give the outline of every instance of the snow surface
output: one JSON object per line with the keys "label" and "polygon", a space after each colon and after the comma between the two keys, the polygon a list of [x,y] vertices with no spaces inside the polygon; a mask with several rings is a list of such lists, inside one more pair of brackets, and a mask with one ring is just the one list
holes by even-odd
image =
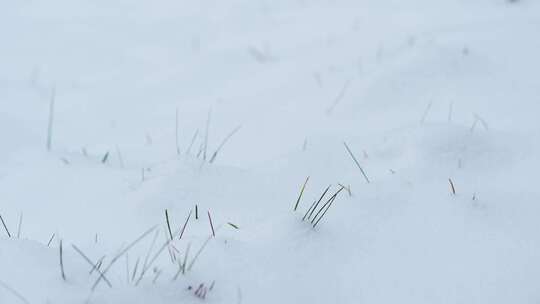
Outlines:
{"label": "snow surface", "polygon": [[[540,303],[540,189],[536,178],[540,168],[540,76],[540,5],[537,1],[469,0],[196,0],[47,0],[0,1],[0,213],[12,237],[0,227],[0,303],[467,303]],[[342,191],[316,229],[301,217],[329,184],[331,195],[343,185],[351,189]],[[71,245],[78,247],[95,263],[104,256],[101,269],[113,288],[102,281],[91,291],[99,276]],[[51,152],[45,148],[51,96],[55,101]],[[179,232],[192,211],[184,235],[170,243],[164,210],[168,211],[172,234]],[[188,265],[201,247],[202,251],[189,271],[173,279],[187,253]],[[367,183],[343,145],[345,140],[372,182]],[[210,164],[209,160],[222,141],[237,126],[241,126]],[[146,255],[157,257],[137,284]],[[292,211],[306,177],[310,176],[297,212]],[[204,299],[194,293],[202,282],[208,290]],[[66,281],[62,279],[59,262],[60,240]],[[132,247],[127,246],[151,227],[156,227]],[[201,152],[208,132],[206,161]],[[216,237],[211,232],[207,210],[211,215]],[[178,116],[178,155],[176,144],[176,112]]]}

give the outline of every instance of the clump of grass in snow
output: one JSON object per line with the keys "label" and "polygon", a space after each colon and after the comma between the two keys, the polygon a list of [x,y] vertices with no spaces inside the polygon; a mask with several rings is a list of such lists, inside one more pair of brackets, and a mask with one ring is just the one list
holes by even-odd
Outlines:
{"label": "clump of grass in snow", "polygon": [[[315,216],[311,222],[313,224],[313,228],[315,228],[325,215],[327,211],[328,211],[339,194],[344,188],[345,187],[340,187],[340,188],[320,209]],[[319,214],[324,208],[324,212],[319,216],[321,217],[317,217]],[[326,210],[325,208],[326,206]]]}
{"label": "clump of grass in snow", "polygon": [[318,200],[313,203],[313,204],[308,210],[304,216],[302,220],[304,221],[307,218],[309,220],[320,203],[321,201],[329,190],[331,186],[330,184],[323,192]]}
{"label": "clump of grass in snow", "polygon": [[[156,225],[145,232],[143,234],[133,241],[125,248],[112,259],[108,266],[104,269],[103,274],[104,275],[106,274],[119,258],[120,258],[125,254],[133,247],[148,235],[156,229]],[[99,283],[102,279],[101,275],[95,282],[91,289],[93,292]]]}
{"label": "clump of grass in snow", "polygon": [[348,188],[341,185],[339,189],[319,208],[318,208],[321,202],[328,192],[332,185],[329,185],[322,193],[318,200],[315,200],[312,205],[308,208],[303,217],[302,221],[308,220],[314,229],[323,218],[334,202],[338,196],[343,190]]}

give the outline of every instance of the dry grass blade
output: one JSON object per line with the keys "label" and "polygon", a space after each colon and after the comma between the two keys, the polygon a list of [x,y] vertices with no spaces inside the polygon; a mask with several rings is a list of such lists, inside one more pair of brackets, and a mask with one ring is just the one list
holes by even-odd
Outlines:
{"label": "dry grass blade", "polygon": [[346,186],[342,185],[344,184],[338,183],[338,185],[346,189],[350,198],[351,196],[352,198],[352,194],[350,185]]}
{"label": "dry grass blade", "polygon": [[327,109],[326,113],[329,115],[333,112],[334,109],[344,97],[346,92],[352,81],[353,80],[347,80],[346,82],[339,92],[339,93],[336,97],[332,105]]}
{"label": "dry grass blade", "polygon": [[100,259],[99,258],[95,264],[94,264],[92,268],[89,272],[89,276],[90,275],[95,271],[93,270],[100,270],[101,267],[106,256],[107,255],[103,255]]}
{"label": "dry grass blade", "polygon": [[86,255],[85,255],[83,251],[79,249],[76,245],[72,244],[72,247],[88,264],[92,266],[92,269],[90,273],[92,273],[94,270],[97,271],[102,278],[108,285],[108,286],[112,288],[112,284],[110,282],[98,268],[97,265],[99,264],[99,260],[95,263]]}
{"label": "dry grass blade", "polygon": [[54,114],[56,91],[55,87],[53,87],[51,94],[51,96],[49,108],[49,116],[47,134],[47,144],[46,142],[47,151],[50,151],[52,147],[52,138],[53,130]]}
{"label": "dry grass blade", "polygon": [[47,247],[49,247],[55,236],[55,233],[53,233],[47,244]]}
{"label": "dry grass blade", "polygon": [[181,230],[180,234],[179,239],[181,239],[184,233],[190,218],[191,214],[192,214],[192,210],[191,209],[187,217],[182,229]]}
{"label": "dry grass blade", "polygon": [[11,238],[11,235],[8,228],[7,227],[7,226],[2,216],[0,214],[0,221],[1,221],[4,228],[9,238]]}
{"label": "dry grass blade", "polygon": [[237,225],[230,222],[227,223],[227,224],[236,229],[239,230],[239,227]]}
{"label": "dry grass blade", "polygon": [[367,176],[363,169],[354,155],[347,144],[345,143],[347,142],[343,142],[344,145],[346,149],[357,166],[361,172],[365,179],[367,183],[370,183],[370,181]]}
{"label": "dry grass blade", "polygon": [[17,291],[8,285],[4,282],[0,280],[0,286],[4,288],[4,289],[8,291],[12,294],[22,302],[26,304],[30,304],[30,302],[23,296]]}
{"label": "dry grass blade", "polygon": [[188,147],[187,151],[186,149],[186,154],[189,154],[194,143],[198,135],[199,131],[199,129],[197,129],[192,138],[189,146]]}
{"label": "dry grass blade", "polygon": [[140,258],[137,258],[134,268],[133,273],[132,271],[131,281],[134,281],[137,273],[138,267],[140,260]]}
{"label": "dry grass blade", "polygon": [[179,140],[179,119],[178,108],[176,108],[175,123],[175,139],[176,149],[177,155],[180,155]]}
{"label": "dry grass blade", "polygon": [[61,276],[64,281],[66,281],[66,277],[64,269],[63,258],[63,244],[62,240],[60,240],[59,251],[59,260],[61,272]]}
{"label": "dry grass blade", "polygon": [[168,211],[166,208],[165,211],[166,222],[169,234],[171,240],[173,239],[170,223],[168,212]]}
{"label": "dry grass blade", "polygon": [[211,108],[208,113],[206,125],[204,141],[204,149],[202,150],[203,152],[203,160],[205,160],[207,159],[208,141],[209,133],[209,129],[211,118]]}
{"label": "dry grass blade", "polygon": [[176,281],[178,278],[180,274],[185,274],[186,270],[187,262],[190,250],[191,244],[192,243],[188,243],[184,257],[183,262],[180,262],[179,260],[178,266],[179,264],[179,268],[177,272],[174,276],[172,280],[172,281]]}
{"label": "dry grass blade", "polygon": [[429,102],[423,114],[421,119],[420,124],[423,125],[427,117],[432,106],[432,102]]}
{"label": "dry grass blade", "polygon": [[103,157],[101,161],[104,165],[107,161],[109,156],[109,151],[107,151],[105,155]]}
{"label": "dry grass blade", "polygon": [[216,150],[213,154],[209,161],[209,163],[213,163],[218,154],[226,143],[228,142],[231,137],[241,129],[241,126],[239,126],[237,127],[225,137]]}
{"label": "dry grass blade", "polygon": [[205,241],[201,247],[197,252],[193,259],[189,265],[187,269],[187,271],[190,271],[198,258],[209,242],[212,238],[212,236],[209,236],[206,241]]}
{"label": "dry grass blade", "polygon": [[23,218],[23,214],[22,211],[19,217],[19,219],[17,231],[17,238],[20,238],[22,225]]}
{"label": "dry grass blade", "polygon": [[452,179],[449,178],[448,180],[450,185],[452,194],[455,195],[456,195],[456,190],[453,182]]}
{"label": "dry grass blade", "polygon": [[215,237],[215,232],[213,224],[210,213],[211,212],[207,211],[209,221],[213,237]]}
{"label": "dry grass blade", "polygon": [[299,196],[294,207],[294,211],[296,211],[298,207],[299,203],[301,199],[307,184],[310,178],[309,176],[308,176],[305,181],[300,191]]}

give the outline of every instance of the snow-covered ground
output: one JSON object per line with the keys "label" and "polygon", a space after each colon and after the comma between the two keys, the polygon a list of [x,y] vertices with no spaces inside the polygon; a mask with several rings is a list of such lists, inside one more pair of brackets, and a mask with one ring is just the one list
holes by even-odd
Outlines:
{"label": "snow-covered ground", "polygon": [[[540,303],[540,188],[538,184],[540,141],[540,2],[529,0],[510,2],[502,0],[195,0],[47,0],[0,1],[0,214],[10,234],[0,225],[0,303],[430,303]],[[328,186],[332,185],[311,217],[344,185],[316,228],[303,216]],[[50,152],[46,150],[51,101],[54,101]],[[345,142],[365,172],[368,183],[346,149]],[[306,178],[310,176],[296,210],[292,211]],[[215,152],[231,132],[235,132],[213,158]]]}

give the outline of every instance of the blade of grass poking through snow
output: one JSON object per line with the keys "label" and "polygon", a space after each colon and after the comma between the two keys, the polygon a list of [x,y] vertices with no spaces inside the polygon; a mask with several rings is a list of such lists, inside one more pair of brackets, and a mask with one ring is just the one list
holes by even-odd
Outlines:
{"label": "blade of grass poking through snow", "polygon": [[26,304],[30,304],[30,302],[23,296],[17,291],[2,281],[0,279],[0,286],[2,287],[13,295],[17,298],[22,302]]}
{"label": "blade of grass poking through snow", "polygon": [[89,272],[89,276],[90,275],[95,271],[93,270],[100,270],[100,268],[102,264],[104,259],[105,259],[106,255],[104,255],[99,259],[98,259]]}
{"label": "blade of grass poking through snow", "polygon": [[193,259],[189,265],[187,269],[187,271],[191,271],[192,268],[198,258],[209,242],[212,238],[212,235],[210,235],[206,240],[201,247],[197,252]]}
{"label": "blade of grass poking through snow", "polygon": [[[314,224],[313,227],[314,228],[320,221],[324,216],[331,206],[339,194],[344,188],[342,186],[328,201],[328,202],[324,204],[316,215],[313,219],[311,223]],[[317,215],[325,208],[326,205],[326,208],[322,214],[318,219],[316,222],[315,219],[317,219]],[[315,224],[314,222],[315,220]]]}
{"label": "blade of grass poking through snow", "polygon": [[296,211],[298,207],[300,201],[304,192],[306,186],[310,178],[309,176],[308,176],[305,181],[302,187],[301,188],[298,198],[294,207],[294,211]]}
{"label": "blade of grass poking through snow", "polygon": [[115,147],[117,154],[117,155],[119,162],[121,168],[124,168],[125,167],[122,155],[120,149],[118,145],[115,146]]}
{"label": "blade of grass poking through snow", "polygon": [[349,197],[352,197],[352,193],[350,187],[350,185],[346,186],[342,185],[344,184],[338,183],[338,185],[346,189],[348,193]]}
{"label": "blade of grass poking through snow", "polygon": [[309,221],[311,218],[311,217],[318,206],[329,190],[331,186],[330,184],[324,191],[315,205],[311,210],[311,211],[308,217],[307,218]]}
{"label": "blade of grass poking through snow", "polygon": [[213,237],[215,237],[215,232],[211,217],[210,213],[211,212],[207,211],[209,221]]}
{"label": "blade of grass poking through snow", "polygon": [[47,141],[46,145],[47,151],[50,151],[52,147],[53,124],[54,120],[54,112],[56,93],[56,89],[54,86],[52,89],[50,102],[49,111],[49,116],[47,134]]}
{"label": "blade of grass poking through snow", "polygon": [[137,258],[134,268],[133,273],[132,271],[131,281],[133,282],[135,279],[137,273],[138,267],[140,261],[140,257],[138,258]]}
{"label": "blade of grass poking through snow", "polygon": [[189,154],[194,143],[198,135],[199,131],[199,129],[197,129],[194,134],[192,138],[189,146],[187,150],[186,149],[186,154]]}
{"label": "blade of grass poking through snow", "polygon": [[[120,251],[111,261],[108,266],[104,269],[103,274],[104,276],[119,258],[120,258],[132,248],[149,234],[156,229],[156,226],[155,226],[149,229],[136,239],[130,243],[127,247]],[[98,285],[102,278],[101,275],[95,282],[91,289],[93,292]]]}
{"label": "blade of grass poking through snow", "polygon": [[55,236],[55,233],[53,233],[50,238],[47,244],[47,247],[49,247],[51,243]]}
{"label": "blade of grass poking through snow", "polygon": [[213,154],[209,161],[209,163],[213,163],[216,158],[218,154],[231,137],[241,129],[241,126],[239,126],[237,127],[225,137],[216,150]]}
{"label": "blade of grass poking through snow", "polygon": [[236,225],[230,222],[227,223],[227,224],[236,229],[239,230],[239,227]]}
{"label": "blade of grass poking through snow", "polygon": [[198,220],[198,206],[196,203],[195,208],[195,219]]}
{"label": "blade of grass poking through snow", "polygon": [[[144,277],[144,276],[148,270],[149,269],[150,269],[152,265],[166,248],[168,248],[169,244],[173,241],[171,240],[167,240],[162,246],[154,255],[152,258],[145,267],[144,266],[139,277],[135,284],[135,286],[139,286],[138,285]],[[177,233],[173,234],[174,236],[179,232],[175,232]]]}
{"label": "blade of grass poking through snow", "polygon": [[211,108],[208,112],[207,120],[206,125],[204,143],[203,156],[203,160],[205,160],[207,159],[208,141],[209,133],[209,129],[211,118]]}
{"label": "blade of grass poking through snow", "polygon": [[66,281],[66,277],[64,269],[63,258],[63,244],[62,240],[60,240],[59,249],[59,261],[61,272],[61,276],[64,281]]}
{"label": "blade of grass poking through snow", "polygon": [[0,214],[0,221],[1,221],[4,228],[9,238],[11,238],[11,235],[8,228],[7,227],[7,226],[2,216]]}
{"label": "blade of grass poking through snow", "polygon": [[185,275],[188,257],[189,255],[191,244],[192,243],[188,243],[187,246],[183,261],[183,262],[178,261],[179,265],[179,269],[178,270],[172,279],[172,281],[176,281],[178,278],[180,274],[181,274]]}
{"label": "blade of grass poking through snow", "polygon": [[191,214],[192,214],[192,210],[191,209],[187,217],[182,229],[181,230],[180,234],[179,239],[181,239],[184,233],[190,218]]}
{"label": "blade of grass poking through snow", "polygon": [[178,108],[176,108],[175,123],[175,139],[176,149],[177,155],[180,155],[179,140],[179,119]]}
{"label": "blade of grass poking through snow", "polygon": [[344,188],[340,188],[337,192],[328,199],[319,209],[313,218],[312,220],[311,218],[311,224],[313,224],[317,219],[317,218],[322,211],[337,197],[337,194]]}
{"label": "blade of grass poking through snow", "polygon": [[170,225],[169,214],[168,216],[168,211],[166,208],[165,211],[166,222],[169,234],[171,241],[173,238],[172,233]]}
{"label": "blade of grass poking through snow", "polygon": [[104,165],[107,161],[109,156],[109,152],[107,151],[105,155],[103,157],[101,161]]}
{"label": "blade of grass poking through snow", "polygon": [[423,114],[421,119],[420,124],[423,125],[427,117],[432,106],[432,102],[429,102]]}
{"label": "blade of grass poking through snow", "polygon": [[191,246],[191,243],[188,243],[185,254],[184,259],[182,265],[182,274],[185,274],[187,265],[187,262]]}
{"label": "blade of grass poking through snow", "polygon": [[18,227],[17,232],[17,238],[20,238],[21,232],[22,223],[23,219],[23,214],[22,211],[19,217]]}
{"label": "blade of grass poking through snow", "polygon": [[90,265],[92,266],[92,268],[91,272],[94,272],[92,271],[96,270],[102,278],[107,284],[108,286],[112,288],[112,284],[110,282],[104,275],[97,267],[98,264],[93,262],[92,261],[88,256],[84,254],[82,250],[79,249],[76,245],[72,244],[72,248]]}
{"label": "blade of grass poking through snow", "polygon": [[126,253],[125,258],[125,262],[126,278],[126,283],[129,283],[129,253]]}
{"label": "blade of grass poking through snow", "polygon": [[343,142],[344,145],[346,149],[357,166],[361,172],[365,179],[367,183],[370,183],[370,181],[367,176],[363,169],[354,155],[346,143],[347,142]]}
{"label": "blade of grass poking through snow", "polygon": [[159,231],[156,231],[154,235],[154,237],[149,248],[145,257],[143,265],[143,269],[147,266],[148,260],[153,249],[157,240],[159,233]]}
{"label": "blade of grass poking through snow", "polygon": [[456,195],[456,190],[453,182],[452,179],[449,178],[448,180],[450,185],[452,194],[455,195]]}
{"label": "blade of grass poking through snow", "polygon": [[326,111],[327,115],[330,115],[333,111],[334,109],[344,97],[346,92],[352,81],[353,80],[347,80],[332,104]]}

